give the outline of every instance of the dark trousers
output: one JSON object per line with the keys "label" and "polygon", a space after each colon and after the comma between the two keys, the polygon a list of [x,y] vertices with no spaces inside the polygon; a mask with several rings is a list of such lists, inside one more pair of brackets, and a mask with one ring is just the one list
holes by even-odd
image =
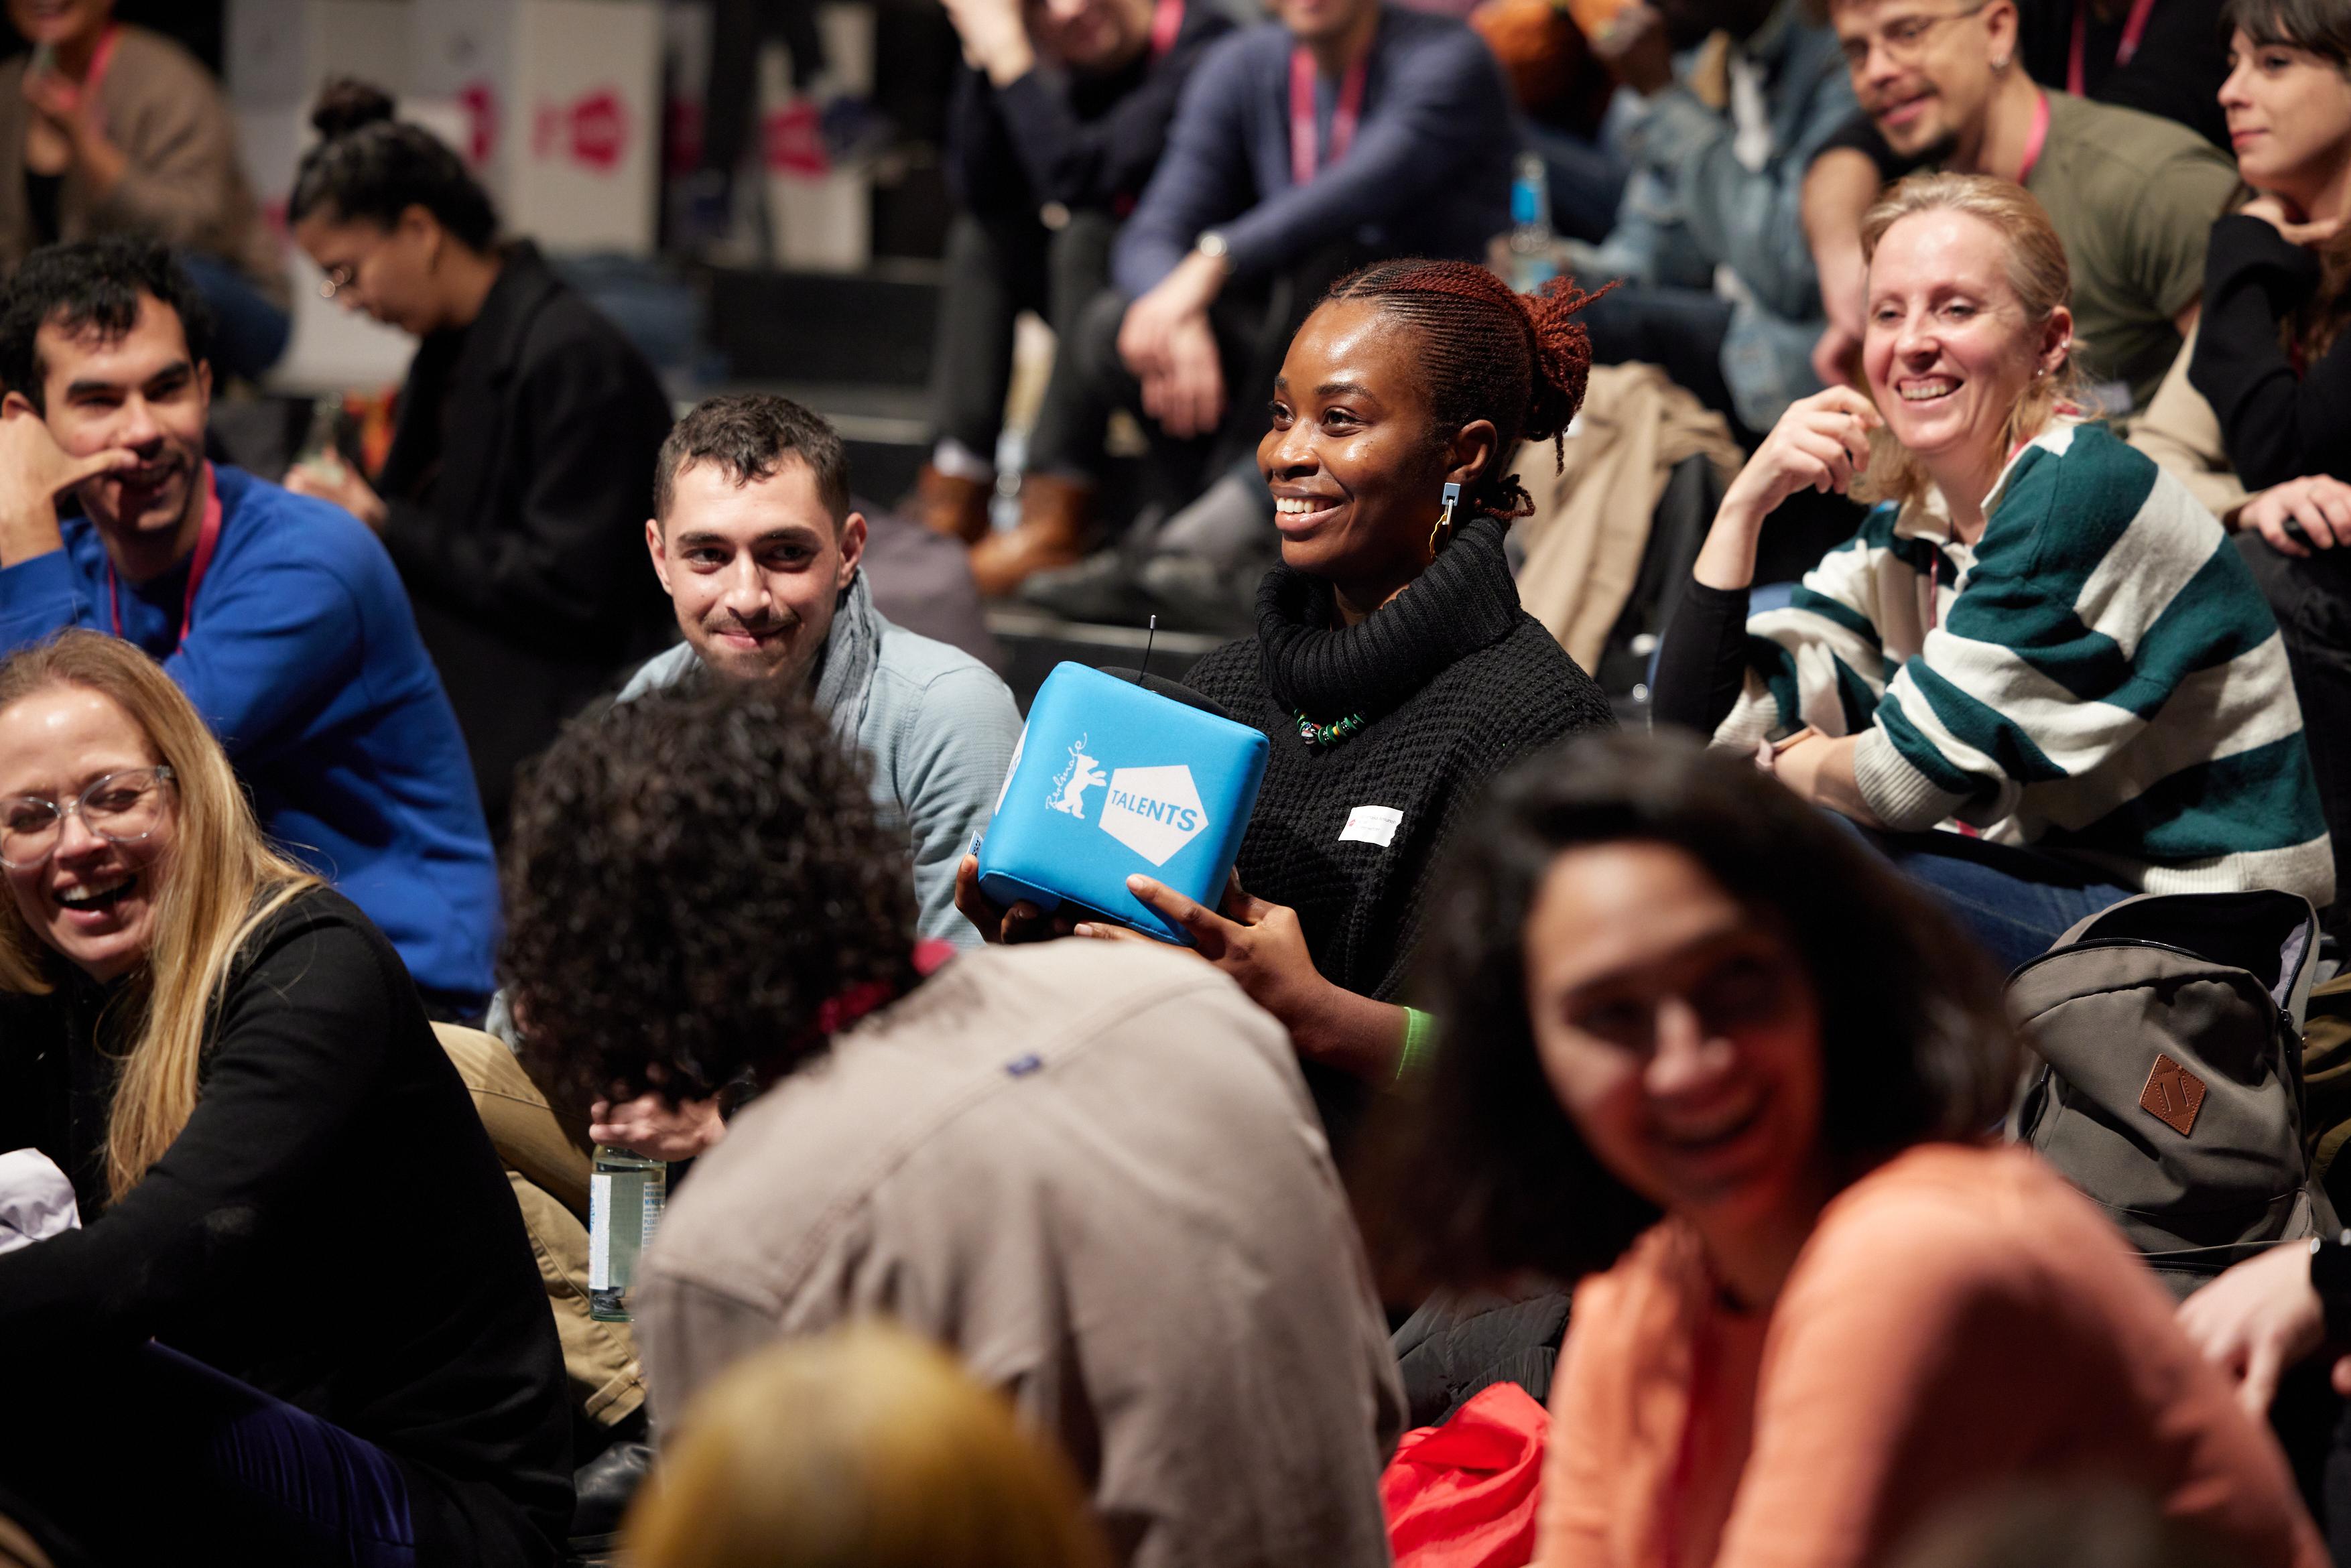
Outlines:
{"label": "dark trousers", "polygon": [[947,235],[946,281],[933,367],[932,402],[935,434],[955,441],[984,461],[993,461],[1012,370],[1015,319],[1023,309],[1035,311],[1054,329],[1060,344],[1027,449],[1030,471],[1092,477],[1099,468],[1110,405],[1076,373],[1069,346],[1078,340],[1089,305],[1108,287],[1110,253],[1118,223],[1105,212],[1072,212],[1063,227],[1050,230],[1033,215],[957,214]]}
{"label": "dark trousers", "polygon": [[1224,289],[1208,312],[1226,385],[1226,412],[1217,430],[1186,439],[1171,436],[1142,413],[1141,384],[1118,355],[1117,338],[1130,299],[1113,289],[1094,299],[1080,329],[1075,369],[1099,399],[1134,413],[1143,423],[1151,450],[1144,489],[1144,504],[1171,510],[1195,499],[1225,468],[1252,455],[1268,427],[1266,407],[1292,336],[1333,283],[1371,258],[1364,246],[1336,243],[1263,279],[1237,280]]}
{"label": "dark trousers", "polygon": [[2340,942],[2351,936],[2351,549],[2339,547],[2300,560],[2277,553],[2254,532],[2240,534],[2237,546],[2279,622],[2304,721],[2304,734],[2315,772],[2322,810],[2333,841],[2337,898],[2325,919]]}
{"label": "dark trousers", "polygon": [[27,1530],[58,1562],[107,1564],[220,1559],[294,1568],[413,1568],[424,1562],[463,1561],[454,1542],[421,1542],[406,1475],[375,1445],[152,1342],[94,1364],[85,1358],[45,1370],[40,1347],[20,1345],[9,1420],[0,1424],[0,1513]]}
{"label": "dark trousers", "polygon": [[700,167],[730,178],[747,150],[758,118],[758,61],[763,45],[771,37],[780,37],[789,50],[794,88],[806,89],[824,67],[822,42],[816,24],[814,0],[713,0],[710,62],[705,89]]}
{"label": "dark trousers", "polygon": [[1734,309],[1729,301],[1698,289],[1667,287],[1625,286],[1614,290],[1583,308],[1577,316],[1591,336],[1593,362],[1600,364],[1648,363],[1660,366],[1673,382],[1689,390],[1704,405],[1723,414],[1736,437],[1750,449],[1763,433],[1747,432],[1738,419],[1721,367],[1721,354]]}

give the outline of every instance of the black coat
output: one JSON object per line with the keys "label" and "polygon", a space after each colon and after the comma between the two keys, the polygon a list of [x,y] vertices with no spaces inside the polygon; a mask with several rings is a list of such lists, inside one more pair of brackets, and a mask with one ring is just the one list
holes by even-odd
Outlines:
{"label": "black coat", "polygon": [[[88,1228],[0,1255],[0,1339],[32,1387],[43,1368],[106,1368],[149,1337],[379,1446],[406,1472],[417,1529],[429,1540],[470,1542],[466,1562],[504,1568],[549,1563],[571,1510],[569,1406],[558,1336],[513,1192],[463,1082],[433,1033],[400,957],[349,901],[323,887],[298,896],[247,940],[209,1017],[194,1112],[157,1164],[118,1203],[103,1203],[102,1147],[116,1060],[129,1043],[123,980],[103,989],[58,964],[62,983],[46,998],[0,996],[0,1149],[38,1147],[74,1177]],[[61,1434],[33,1419],[0,1427],[0,1492],[16,1486],[73,1517],[42,1454]],[[68,1468],[134,1510],[153,1481],[112,1471],[85,1452]],[[170,1435],[157,1430],[153,1453],[170,1452]]]}
{"label": "black coat", "polygon": [[635,663],[669,642],[674,622],[643,547],[658,449],[672,423],[670,403],[650,363],[589,301],[563,282],[528,243],[514,244],[478,318],[468,327],[431,334],[419,348],[402,391],[395,437],[378,485],[389,508],[383,537],[408,588],[421,631],[455,708],[494,831],[502,835],[516,765],[544,748],[561,723]]}
{"label": "black coat", "polygon": [[2286,241],[2274,226],[2256,216],[2234,213],[2218,219],[2209,236],[2201,320],[2189,369],[2189,382],[2212,405],[2231,465],[2249,490],[2260,490],[2298,477],[2323,474],[2351,480],[2351,444],[2343,439],[2351,427],[2351,333],[2338,339],[2314,364],[2298,366],[2281,340],[2281,329],[2323,287],[2323,265],[2316,251]]}

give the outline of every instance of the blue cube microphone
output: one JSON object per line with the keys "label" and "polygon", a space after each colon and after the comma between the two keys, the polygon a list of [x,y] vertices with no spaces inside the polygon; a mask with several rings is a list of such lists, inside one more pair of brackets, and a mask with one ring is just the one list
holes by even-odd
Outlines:
{"label": "blue cube microphone", "polygon": [[1147,874],[1212,909],[1219,907],[1262,779],[1270,745],[1263,733],[1228,718],[1206,699],[1136,672],[1131,678],[1064,662],[1040,685],[977,857],[980,891],[1001,907],[1024,900],[1050,914],[1065,905],[1169,942],[1186,943],[1186,934],[1134,898],[1124,883],[1129,874]]}

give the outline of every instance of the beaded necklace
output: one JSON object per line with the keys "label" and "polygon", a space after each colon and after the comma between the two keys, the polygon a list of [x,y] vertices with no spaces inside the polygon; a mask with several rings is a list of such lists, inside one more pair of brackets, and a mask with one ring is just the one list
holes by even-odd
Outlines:
{"label": "beaded necklace", "polygon": [[1301,739],[1308,745],[1328,747],[1341,742],[1363,728],[1367,722],[1363,713],[1353,713],[1326,724],[1317,724],[1301,711],[1295,714],[1297,727]]}

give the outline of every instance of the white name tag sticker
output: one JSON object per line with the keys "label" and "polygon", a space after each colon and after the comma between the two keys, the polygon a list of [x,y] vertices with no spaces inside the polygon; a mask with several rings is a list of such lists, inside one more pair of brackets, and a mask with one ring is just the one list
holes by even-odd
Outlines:
{"label": "white name tag sticker", "polygon": [[1359,841],[1384,847],[1390,847],[1403,817],[1400,809],[1375,805],[1364,805],[1353,809],[1338,841]]}

